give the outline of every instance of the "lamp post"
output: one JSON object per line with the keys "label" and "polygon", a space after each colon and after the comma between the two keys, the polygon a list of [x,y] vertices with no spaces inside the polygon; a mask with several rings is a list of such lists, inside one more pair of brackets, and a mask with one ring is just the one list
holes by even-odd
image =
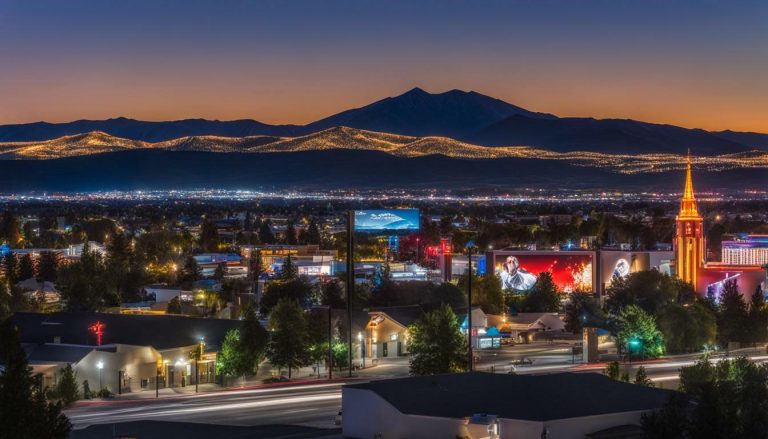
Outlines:
{"label": "lamp post", "polygon": [[104,364],[102,361],[99,361],[96,365],[99,372],[99,389],[100,391],[103,387],[102,386],[102,371]]}
{"label": "lamp post", "polygon": [[475,246],[472,240],[468,241],[466,246],[468,258],[468,268],[467,273],[468,277],[467,309],[467,329],[468,351],[468,371],[473,371],[473,360],[472,333],[472,279],[473,275],[472,266],[472,252]]}
{"label": "lamp post", "polygon": [[362,366],[364,370],[365,368],[365,357],[366,355],[365,348],[363,340],[362,332],[358,332],[358,340],[360,344],[361,348],[362,363],[364,364]]}
{"label": "lamp post", "polygon": [[628,346],[629,364],[631,367],[632,353],[632,348],[636,348],[641,345],[641,344],[640,340],[636,338],[633,338],[628,341]]}

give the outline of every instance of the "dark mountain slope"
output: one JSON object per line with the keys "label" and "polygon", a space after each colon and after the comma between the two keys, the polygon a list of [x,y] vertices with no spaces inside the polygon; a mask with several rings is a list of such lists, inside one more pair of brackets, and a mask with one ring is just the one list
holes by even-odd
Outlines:
{"label": "dark mountain slope", "polygon": [[737,142],[719,137],[703,130],[682,128],[677,126],[646,123],[631,120],[609,119],[600,120],[588,118],[533,119],[521,116],[513,116],[461,139],[471,143],[492,146],[519,145],[534,146],[562,152],[567,151],[586,151],[635,154],[640,153],[671,153],[684,154],[689,147],[697,155],[710,155],[740,152],[754,149]]}

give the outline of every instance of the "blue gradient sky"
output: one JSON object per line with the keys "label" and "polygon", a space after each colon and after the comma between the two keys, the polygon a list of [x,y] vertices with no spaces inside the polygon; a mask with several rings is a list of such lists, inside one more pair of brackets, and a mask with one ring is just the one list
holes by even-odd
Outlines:
{"label": "blue gradient sky", "polygon": [[52,121],[123,116],[153,120],[199,117],[224,119],[251,118],[272,123],[303,123],[418,86],[435,93],[455,88],[481,92],[533,110],[561,115],[630,118],[705,128],[768,131],[768,1],[658,0],[528,0],[490,1],[413,0],[393,1],[345,0],[176,1],[164,0],[0,0],[0,123]]}

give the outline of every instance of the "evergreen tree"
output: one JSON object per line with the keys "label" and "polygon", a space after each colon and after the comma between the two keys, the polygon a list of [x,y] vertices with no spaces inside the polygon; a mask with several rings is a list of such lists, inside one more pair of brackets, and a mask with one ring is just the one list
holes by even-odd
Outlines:
{"label": "evergreen tree", "polygon": [[577,292],[573,292],[568,295],[569,299],[565,309],[565,326],[566,330],[576,334],[581,332],[584,326],[603,326],[606,317],[600,307],[597,299],[592,294]]}
{"label": "evergreen tree", "polygon": [[82,385],[83,393],[83,398],[86,399],[90,399],[92,398],[92,394],[88,380],[84,380]]}
{"label": "evergreen tree", "polygon": [[58,256],[54,253],[49,251],[45,251],[40,253],[40,258],[37,267],[37,276],[40,280],[45,281],[55,282],[58,269]]}
{"label": "evergreen tree", "polygon": [[730,280],[725,282],[720,302],[720,311],[718,321],[719,338],[725,346],[729,342],[744,342],[748,340],[747,334],[748,330],[747,324],[748,318],[747,308],[742,296],[738,290],[738,286],[735,280]]}
{"label": "evergreen tree", "polygon": [[346,305],[344,297],[344,291],[340,282],[335,279],[331,279],[331,280],[324,282],[321,287],[321,305],[329,306],[334,309],[340,309],[345,308]]}
{"label": "evergreen tree", "polygon": [[542,271],[539,275],[533,287],[530,292],[524,300],[522,305],[525,312],[558,312],[560,305],[559,295],[557,288],[553,281],[551,273]]}
{"label": "evergreen tree", "polygon": [[225,264],[222,263],[217,265],[213,275],[213,278],[217,280],[222,280],[224,277],[226,273]]}
{"label": "evergreen tree", "polygon": [[193,256],[188,256],[183,267],[179,277],[179,282],[185,286],[189,286],[193,283],[201,278],[202,271]]}
{"label": "evergreen tree", "polygon": [[298,269],[294,263],[290,254],[289,253],[283,261],[280,273],[280,279],[285,280],[293,280],[298,278]]}
{"label": "evergreen tree", "polygon": [[259,364],[264,360],[269,339],[269,335],[266,330],[262,327],[257,318],[255,308],[249,304],[243,309],[242,316],[243,320],[240,330],[240,337],[239,350],[242,357],[242,367],[238,372],[243,374],[248,373],[255,373],[258,369]]}
{"label": "evergreen tree", "polygon": [[14,253],[9,251],[3,258],[3,268],[5,275],[11,285],[14,285],[20,280],[18,276],[18,262]]}
{"label": "evergreen tree", "polygon": [[713,365],[708,359],[701,360],[692,366],[683,367],[680,371],[679,393],[673,394],[668,404],[660,411],[653,415],[643,416],[643,427],[647,437],[656,438],[678,437],[687,438],[731,438],[764,437],[768,436],[768,369],[745,358],[741,357],[733,360],[724,359]]}
{"label": "evergreen tree", "polygon": [[97,311],[102,309],[106,306],[114,306],[119,304],[119,298],[107,280],[107,276],[103,261],[100,255],[90,250],[87,243],[84,247],[79,261],[63,267],[58,276],[57,286],[66,305],[66,310],[77,311]]}
{"label": "evergreen tree", "polygon": [[250,262],[252,277],[254,280],[258,280],[260,276],[264,273],[264,264],[263,260],[261,256],[261,250],[256,250],[251,253]]}
{"label": "evergreen tree", "polygon": [[18,269],[17,276],[20,281],[26,280],[35,277],[35,269],[34,262],[30,253],[26,253],[20,260],[18,265]]}
{"label": "evergreen tree", "polygon": [[297,243],[297,235],[295,227],[293,221],[290,221],[287,226],[285,234],[285,243],[289,245],[296,245]]}
{"label": "evergreen tree", "polygon": [[605,375],[614,380],[620,380],[620,365],[618,361],[613,361],[609,363],[604,371]]}
{"label": "evergreen tree", "polygon": [[317,245],[321,244],[321,235],[318,227],[314,219],[311,219],[305,234],[306,237],[305,242],[307,244]]}
{"label": "evergreen tree", "polygon": [[75,372],[70,364],[67,364],[64,368],[60,370],[60,378],[55,391],[65,407],[69,407],[80,398],[80,394]]}
{"label": "evergreen tree", "polygon": [[0,240],[6,241],[11,248],[19,248],[17,246],[23,238],[20,231],[20,225],[17,217],[13,215],[10,211],[5,211],[0,219]]}
{"label": "evergreen tree", "polygon": [[25,439],[64,439],[68,437],[72,427],[68,419],[61,412],[61,405],[47,402],[43,393],[32,376],[26,355],[19,340],[18,331],[8,322],[0,323],[0,363],[5,366],[0,373],[0,437],[4,438]]}
{"label": "evergreen tree", "polygon": [[426,375],[457,372],[465,370],[466,366],[467,343],[466,338],[461,332],[458,320],[452,309],[447,305],[443,305],[439,308],[424,315],[409,327],[410,339],[409,343],[410,359],[410,373],[414,375]]}
{"label": "evergreen tree", "polygon": [[288,368],[288,378],[291,378],[292,370],[308,363],[308,336],[306,320],[302,309],[298,302],[288,298],[280,300],[269,315],[269,325],[273,332],[269,342],[268,357],[271,363],[280,368],[284,367]]}
{"label": "evergreen tree", "polygon": [[265,244],[274,244],[276,240],[274,234],[271,229],[271,222],[268,220],[262,222],[259,228],[258,235],[260,241]]}
{"label": "evergreen tree", "polygon": [[199,241],[200,247],[206,252],[217,252],[220,241],[218,230],[213,222],[207,219],[202,223]]}
{"label": "evergreen tree", "polygon": [[270,282],[266,287],[263,295],[259,304],[262,315],[268,315],[281,299],[291,299],[303,306],[308,303],[314,292],[311,284],[301,278],[290,280],[278,280]]}
{"label": "evergreen tree", "polygon": [[216,358],[217,363],[216,368],[219,373],[232,376],[243,375],[249,371],[240,348],[240,331],[237,329],[230,329],[226,334]]}
{"label": "evergreen tree", "polygon": [[648,376],[644,367],[640,366],[637,370],[634,380],[634,384],[635,384],[647,387],[654,387],[654,383]]}
{"label": "evergreen tree", "polygon": [[750,300],[749,312],[748,315],[750,330],[748,339],[752,343],[761,343],[768,340],[768,309],[766,306],[764,295],[761,286],[758,285]]}

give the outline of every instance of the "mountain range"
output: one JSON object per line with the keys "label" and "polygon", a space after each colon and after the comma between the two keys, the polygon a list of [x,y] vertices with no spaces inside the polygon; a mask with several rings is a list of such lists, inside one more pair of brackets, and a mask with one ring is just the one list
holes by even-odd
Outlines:
{"label": "mountain range", "polygon": [[550,149],[558,151],[581,151],[618,153],[685,153],[689,147],[698,155],[713,155],[748,151],[754,149],[768,149],[768,134],[726,131],[716,132],[621,119],[563,118],[550,114],[534,112],[479,93],[454,90],[433,95],[417,87],[398,96],[383,99],[361,108],[351,109],[305,125],[272,125],[252,120],[223,121],[196,119],[162,122],[141,121],[122,117],[104,120],[81,120],[64,123],[35,122],[26,124],[0,125],[0,142],[22,142],[52,140],[60,137],[99,131],[118,137],[149,142],[160,142],[190,136],[246,137],[257,136],[290,137],[301,136],[340,126],[407,136],[441,136],[483,146],[520,145]]}
{"label": "mountain range", "polygon": [[[413,185],[441,187],[514,186],[537,184],[543,187],[565,187],[620,188],[640,182],[635,176],[654,173],[654,184],[660,184],[684,166],[686,151],[693,150],[695,167],[709,174],[720,174],[712,180],[734,188],[763,187],[768,183],[768,134],[727,131],[716,132],[629,120],[564,117],[535,112],[474,92],[453,90],[435,95],[416,88],[401,95],[342,112],[305,125],[272,125],[252,120],[223,121],[199,119],[159,122],[142,121],[124,118],[53,123],[40,122],[0,126],[0,184],[7,190],[83,190],[87,187],[114,189],[164,187],[193,188],[226,186],[231,177],[236,184],[297,186],[368,187],[375,183],[406,187]],[[87,170],[88,181],[74,182],[79,169]],[[384,183],[370,174],[387,175]]]}

